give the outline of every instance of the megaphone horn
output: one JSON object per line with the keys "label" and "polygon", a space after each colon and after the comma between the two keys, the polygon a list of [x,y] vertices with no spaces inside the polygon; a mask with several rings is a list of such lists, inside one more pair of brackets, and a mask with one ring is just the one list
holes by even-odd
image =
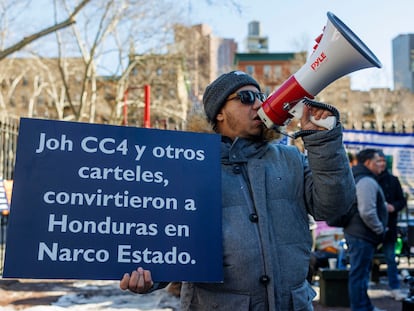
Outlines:
{"label": "megaphone horn", "polygon": [[381,63],[365,44],[337,17],[333,13],[327,12],[328,20],[321,37],[315,39],[320,42],[315,48],[308,61],[293,75],[287,80],[273,93],[265,100],[257,113],[265,125],[269,128],[286,125],[294,115],[290,112],[300,101],[303,97],[313,98],[324,88],[337,79],[345,75],[358,70],[371,67],[376,67],[381,68]]}

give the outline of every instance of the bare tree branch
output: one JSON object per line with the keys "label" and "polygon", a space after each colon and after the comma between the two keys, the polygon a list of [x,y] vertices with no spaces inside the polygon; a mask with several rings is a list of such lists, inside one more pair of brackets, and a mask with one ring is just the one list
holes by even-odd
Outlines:
{"label": "bare tree branch", "polygon": [[6,49],[0,51],[0,61],[15,52],[20,50],[27,45],[40,38],[64,28],[69,26],[76,22],[75,17],[85,5],[89,3],[92,0],[83,0],[73,11],[71,15],[66,20],[54,25],[44,29],[38,32],[24,38],[20,41]]}

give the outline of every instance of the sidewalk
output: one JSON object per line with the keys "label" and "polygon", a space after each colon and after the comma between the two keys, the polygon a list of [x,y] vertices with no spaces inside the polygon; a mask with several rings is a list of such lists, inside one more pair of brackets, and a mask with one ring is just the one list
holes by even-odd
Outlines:
{"label": "sidewalk", "polygon": [[[402,311],[403,306],[403,302],[394,300],[389,293],[388,281],[386,273],[386,264],[381,264],[379,267],[379,281],[376,283],[371,282],[369,288],[368,293],[374,306],[383,310],[392,311]],[[350,307],[338,307],[326,306],[321,303],[319,297],[319,284],[318,275],[314,279],[313,287],[318,294],[314,301],[314,311],[349,311]],[[413,276],[414,274],[414,265],[412,261],[405,257],[401,257],[398,266],[399,271],[406,270]],[[409,293],[410,285],[401,280],[401,290],[408,295]],[[414,307],[408,310],[407,309],[409,304],[405,303],[406,307],[406,311],[414,311]],[[338,295],[342,295],[345,293],[338,293]]]}
{"label": "sidewalk", "polygon": [[[379,284],[370,284],[370,287],[368,293],[370,297],[373,304],[378,308],[389,311],[398,311],[402,310],[402,301],[397,301],[392,298],[389,293],[388,289],[387,278],[381,276]],[[347,307],[330,307],[322,305],[319,300],[319,286],[315,285],[312,287],[317,291],[318,295],[314,301],[314,311],[348,311],[351,309]],[[403,283],[402,286],[402,290],[408,294],[409,288],[407,284]],[[338,293],[338,295],[343,295],[343,293]]]}
{"label": "sidewalk", "polygon": [[34,311],[60,311],[64,310],[73,311],[179,311],[179,300],[164,290],[155,291],[146,295],[141,295],[133,294],[127,291],[123,291],[119,289],[119,281],[74,280],[68,280],[0,279],[0,311],[13,311],[17,310]]}
{"label": "sidewalk", "polygon": [[[24,310],[29,311],[60,311],[64,309],[72,311],[96,311],[100,310],[111,311],[136,311],[140,310],[151,311],[179,311],[179,302],[177,298],[162,290],[146,295],[136,295],[120,290],[118,281],[92,281],[70,280],[18,280],[0,279],[0,311]],[[402,301],[395,301],[389,294],[386,276],[381,276],[379,284],[371,284],[369,294],[375,306],[384,310],[393,311],[402,311]],[[313,303],[315,311],[350,311],[348,307],[335,307],[322,305],[319,300],[319,285],[316,277],[313,287],[318,294]],[[402,282],[402,289],[408,293],[409,288],[407,284]],[[338,296],[345,293],[338,292]]]}

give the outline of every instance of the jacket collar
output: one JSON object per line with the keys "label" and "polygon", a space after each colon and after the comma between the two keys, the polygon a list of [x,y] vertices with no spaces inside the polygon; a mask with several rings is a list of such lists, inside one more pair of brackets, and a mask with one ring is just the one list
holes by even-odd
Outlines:
{"label": "jacket collar", "polygon": [[376,179],[376,176],[364,165],[360,163],[355,166],[352,167],[353,176],[355,177],[360,176],[369,176],[375,179]]}
{"label": "jacket collar", "polygon": [[241,138],[237,138],[233,141],[226,137],[223,136],[221,146],[221,161],[228,164],[233,163],[243,163],[248,162],[249,159],[254,158],[259,158],[263,156],[269,147],[268,143],[263,141],[259,142],[247,139]]}

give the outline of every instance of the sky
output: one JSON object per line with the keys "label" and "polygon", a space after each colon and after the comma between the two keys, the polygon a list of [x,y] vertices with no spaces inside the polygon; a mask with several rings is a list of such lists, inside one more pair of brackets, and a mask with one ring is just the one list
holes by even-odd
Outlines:
{"label": "sky", "polygon": [[[217,37],[235,39],[239,47],[238,52],[245,52],[244,43],[247,36],[248,23],[252,21],[260,21],[261,35],[269,38],[269,52],[293,52],[306,51],[310,54],[315,43],[314,40],[322,31],[327,22],[327,12],[332,12],[348,26],[368,47],[382,63],[382,69],[370,68],[351,73],[351,85],[352,89],[365,90],[377,87],[388,87],[393,89],[392,64],[392,40],[400,34],[414,33],[414,22],[412,22],[414,11],[414,0],[409,0],[180,0],[179,5],[184,9],[184,18],[182,22],[189,25],[204,23],[208,24],[212,29],[213,35]],[[51,21],[51,14],[50,0],[35,0],[33,2],[40,25],[49,25]],[[26,27],[33,24],[34,16]],[[232,3],[238,3],[239,10]],[[44,38],[40,44],[46,43]]]}
{"label": "sky", "polygon": [[327,12],[332,12],[348,26],[368,47],[377,57],[383,65],[381,69],[375,68],[362,69],[351,74],[351,89],[364,90],[379,87],[388,87],[393,89],[392,65],[392,40],[400,34],[414,33],[414,24],[413,20],[414,8],[414,1],[410,0],[281,0],[238,0],[242,8],[240,13],[229,4],[233,1],[224,1],[227,5],[218,4],[214,5],[208,5],[208,1],[185,0],[189,2],[187,13],[188,23],[205,23],[210,25],[214,35],[218,37],[235,39],[239,47],[238,52],[245,52],[244,41],[247,36],[248,23],[252,21],[259,21],[261,26],[261,35],[269,38],[269,52],[296,52],[300,50],[306,50],[309,54],[315,44],[314,40],[322,31],[327,22]]}

